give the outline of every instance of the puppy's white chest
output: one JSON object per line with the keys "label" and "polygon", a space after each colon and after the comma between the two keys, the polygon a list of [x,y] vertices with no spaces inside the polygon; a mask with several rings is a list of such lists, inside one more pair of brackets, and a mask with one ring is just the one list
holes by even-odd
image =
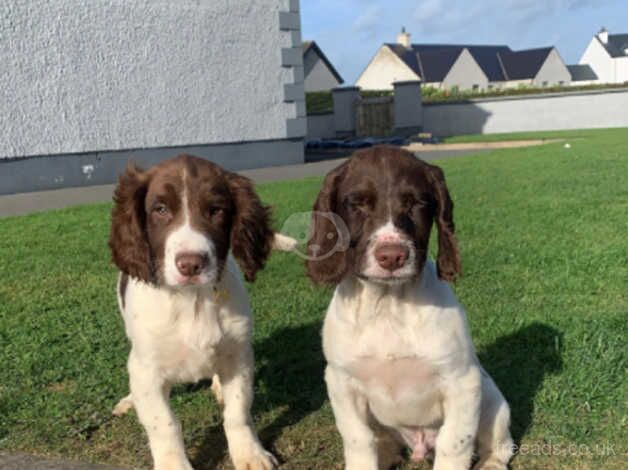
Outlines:
{"label": "puppy's white chest", "polygon": [[396,321],[392,318],[384,316],[355,335],[353,342],[355,348],[342,359],[341,366],[368,399],[370,409],[382,424],[397,428],[408,426],[428,426],[439,420],[440,411],[439,377],[434,360],[411,332],[417,327],[410,322]]}
{"label": "puppy's white chest", "polygon": [[130,322],[130,337],[137,354],[150,360],[167,377],[174,382],[184,382],[195,381],[213,376],[214,366],[225,338],[229,324],[224,317],[226,313],[220,302],[210,295],[167,295],[154,291],[154,296],[143,296],[130,303],[125,314],[125,321]]}
{"label": "puppy's white chest", "polygon": [[409,393],[413,393],[417,390],[428,386],[434,379],[434,371],[426,361],[415,356],[396,356],[392,354],[383,358],[368,356],[357,357],[347,365],[347,370],[352,377],[362,383],[364,387],[386,394],[392,399],[398,399]]}
{"label": "puppy's white chest", "polygon": [[408,394],[415,395],[417,390],[424,389],[435,380],[435,372],[429,360],[421,354],[420,348],[408,341],[407,327],[386,321],[382,321],[373,325],[369,330],[363,333],[357,342],[358,346],[346,363],[346,369],[351,376],[361,383],[363,387],[379,395],[384,395],[395,401],[399,400]]}

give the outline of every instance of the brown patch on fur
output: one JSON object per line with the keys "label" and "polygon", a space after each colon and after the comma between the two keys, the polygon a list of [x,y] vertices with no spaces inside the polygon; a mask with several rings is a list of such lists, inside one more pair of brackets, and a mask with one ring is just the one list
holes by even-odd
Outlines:
{"label": "brown patch on fur", "polygon": [[247,281],[253,281],[258,270],[262,269],[271,250],[274,236],[270,223],[271,215],[270,207],[263,205],[254,190],[251,180],[235,173],[229,173],[228,178],[232,196],[236,209],[236,213],[231,234],[231,249],[241,268]]}
{"label": "brown patch on fur", "polygon": [[122,272],[146,282],[151,282],[153,278],[153,266],[146,231],[146,215],[144,205],[150,179],[150,174],[133,165],[129,165],[124,173],[120,175],[118,185],[115,190],[113,198],[114,204],[112,211],[112,221],[109,242],[113,262]]}

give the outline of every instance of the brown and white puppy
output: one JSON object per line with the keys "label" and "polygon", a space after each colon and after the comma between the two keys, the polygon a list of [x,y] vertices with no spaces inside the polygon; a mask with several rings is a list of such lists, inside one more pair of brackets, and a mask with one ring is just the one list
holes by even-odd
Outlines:
{"label": "brown and white puppy", "polygon": [[249,179],[227,171],[208,161],[188,155],[181,155],[144,171],[132,166],[120,177],[115,193],[109,244],[114,262],[121,271],[118,283],[118,302],[132,346],[128,361],[130,392],[114,409],[114,414],[120,415],[134,406],[148,436],[155,469],[192,469],[186,456],[180,426],[169,406],[169,395],[172,384],[213,378],[212,387],[218,399],[224,406],[224,427],[231,457],[236,469],[271,469],[275,463],[273,456],[262,448],[253,428],[250,413],[253,394],[253,353],[251,345],[252,318],[248,299],[235,258],[238,262],[247,280],[252,281],[263,266],[274,243],[284,244],[280,248],[290,248],[288,240],[274,234],[270,226],[270,210],[260,202]]}
{"label": "brown and white puppy", "polygon": [[[399,444],[410,447],[413,460],[419,460],[435,450],[434,469],[461,470],[470,468],[475,445],[479,453],[478,469],[505,469],[512,454],[512,442],[509,432],[509,407],[496,385],[479,363],[473,347],[464,311],[446,281],[453,281],[462,270],[454,232],[453,208],[442,170],[416,158],[410,153],[394,147],[381,146],[356,152],[350,159],[327,175],[315,204],[307,267],[308,275],[315,283],[337,286],[323,326],[323,349],[328,363],[325,376],[337,426],[343,439],[346,469],[365,470],[389,467],[389,457],[399,450]],[[434,222],[438,232],[438,254],[435,267],[427,258],[429,238]],[[329,212],[343,220],[345,231],[335,230]],[[349,249],[331,252],[338,244]]]}

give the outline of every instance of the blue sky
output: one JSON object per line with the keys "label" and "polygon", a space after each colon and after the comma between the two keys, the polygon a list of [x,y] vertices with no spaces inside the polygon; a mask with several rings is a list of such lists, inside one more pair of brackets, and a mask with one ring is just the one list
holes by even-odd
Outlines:
{"label": "blue sky", "polygon": [[530,48],[555,45],[566,64],[577,63],[591,37],[604,25],[611,33],[628,33],[628,0],[337,0],[300,0],[303,38],[316,41],[343,77],[346,84],[353,84],[382,43],[393,42],[402,25],[410,32],[414,43],[450,43],[505,44],[514,49]]}

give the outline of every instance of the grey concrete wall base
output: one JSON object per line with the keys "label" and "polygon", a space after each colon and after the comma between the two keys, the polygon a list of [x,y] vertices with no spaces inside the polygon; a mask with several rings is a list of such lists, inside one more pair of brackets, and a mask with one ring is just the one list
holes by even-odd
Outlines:
{"label": "grey concrete wall base", "polygon": [[307,114],[307,139],[315,139],[319,138],[324,139],[336,138],[334,117],[333,113],[322,113],[320,114]]}
{"label": "grey concrete wall base", "polygon": [[227,144],[201,145],[146,149],[97,152],[48,156],[40,156],[16,159],[0,160],[0,194],[9,194],[81,186],[102,185],[116,182],[118,174],[123,171],[130,159],[142,167],[148,167],[181,153],[187,153],[208,159],[230,170],[236,171],[245,169],[303,163],[304,159],[303,139],[279,139],[274,140],[246,142]]}

